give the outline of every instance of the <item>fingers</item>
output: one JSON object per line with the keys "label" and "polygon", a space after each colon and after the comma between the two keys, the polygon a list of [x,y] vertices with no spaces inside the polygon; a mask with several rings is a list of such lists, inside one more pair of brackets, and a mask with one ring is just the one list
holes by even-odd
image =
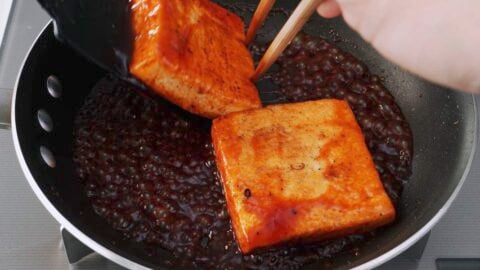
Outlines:
{"label": "fingers", "polygon": [[341,15],[341,11],[340,7],[336,1],[337,0],[325,0],[318,8],[317,10],[320,15],[325,18],[333,18],[338,16]]}

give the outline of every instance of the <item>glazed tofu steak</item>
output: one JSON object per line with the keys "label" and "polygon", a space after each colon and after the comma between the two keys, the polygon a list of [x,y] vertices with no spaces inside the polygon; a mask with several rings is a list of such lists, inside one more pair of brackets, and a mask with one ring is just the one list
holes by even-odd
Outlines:
{"label": "glazed tofu steak", "polygon": [[220,171],[229,211],[238,243],[243,253],[248,253],[256,249],[287,242],[308,242],[322,240],[370,230],[394,221],[395,209],[385,191],[365,142],[363,135],[347,102],[333,99],[291,104],[270,106],[266,108],[234,113],[214,120],[212,132],[217,165]]}
{"label": "glazed tofu steak", "polygon": [[240,17],[207,0],[132,0],[132,21],[135,38],[132,59],[130,65],[130,72],[158,94],[188,111],[205,117],[212,118],[232,112],[262,107],[256,87],[250,80],[254,72],[254,66],[252,58],[245,44],[244,25]]}

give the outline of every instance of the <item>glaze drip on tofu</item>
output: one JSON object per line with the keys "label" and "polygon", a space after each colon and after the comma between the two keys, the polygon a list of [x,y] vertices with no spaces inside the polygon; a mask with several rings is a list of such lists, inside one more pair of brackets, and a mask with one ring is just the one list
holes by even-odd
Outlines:
{"label": "glaze drip on tofu", "polygon": [[244,24],[240,17],[207,0],[132,0],[132,24],[135,38],[130,66],[130,72],[137,78],[160,95],[171,102],[192,113],[211,118],[231,112],[261,107],[261,104],[256,87],[250,80],[254,72],[253,60],[245,44]]}
{"label": "glaze drip on tofu", "polygon": [[[291,241],[309,242],[344,236],[353,232],[361,233],[389,223],[395,219],[395,209],[384,189],[359,127],[347,102],[333,99],[325,99],[317,101],[271,106],[261,109],[230,114],[214,120],[212,128],[212,137],[214,145],[217,165],[221,174],[221,180],[225,190],[226,200],[239,246],[245,254],[257,249]],[[244,196],[247,189],[249,197]]]}

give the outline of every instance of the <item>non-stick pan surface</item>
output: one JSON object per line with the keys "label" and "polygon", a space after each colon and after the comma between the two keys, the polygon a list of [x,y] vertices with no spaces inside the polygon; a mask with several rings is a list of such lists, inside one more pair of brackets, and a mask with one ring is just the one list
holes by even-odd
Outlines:
{"label": "non-stick pan surface", "polygon": [[[94,213],[84,195],[82,187],[74,172],[72,159],[73,121],[76,113],[86,96],[104,72],[75,53],[54,38],[52,25],[48,25],[39,37],[26,59],[15,90],[12,117],[12,126],[15,145],[21,165],[35,193],[52,215],[76,237],[96,251],[121,265],[131,268],[162,268],[162,260],[168,253],[152,258],[145,255],[142,246],[123,240],[121,234],[112,229],[106,222]],[[474,150],[476,134],[476,110],[474,100],[471,95],[456,92],[428,83],[409,74],[381,57],[340,19],[326,21],[315,17],[305,28],[308,33],[325,37],[364,62],[374,74],[384,77],[384,83],[396,98],[411,126],[414,136],[413,174],[400,200],[398,220],[391,226],[381,231],[376,237],[361,245],[359,255],[345,254],[335,257],[330,268],[343,269],[355,267],[372,268],[399,254],[426,234],[445,212],[459,190],[468,170]],[[265,41],[271,39],[287,18],[283,12],[277,11],[262,30],[258,39]],[[256,1],[232,1],[223,2],[240,13],[249,14]],[[47,131],[38,123],[38,110],[43,110],[52,118],[52,131]],[[41,147],[49,149],[55,161],[53,168],[45,163],[40,151]],[[286,10],[290,10],[296,4],[291,1],[280,1]],[[51,91],[62,89],[59,97],[52,96]],[[311,269],[319,268],[312,264]]]}

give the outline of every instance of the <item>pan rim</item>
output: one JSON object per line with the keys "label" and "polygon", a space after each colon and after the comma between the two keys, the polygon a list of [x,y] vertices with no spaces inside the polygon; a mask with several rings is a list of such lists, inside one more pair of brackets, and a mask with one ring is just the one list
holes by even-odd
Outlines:
{"label": "pan rim", "polygon": [[455,189],[450,195],[448,199],[432,218],[420,229],[401,243],[390,250],[375,258],[369,261],[355,267],[351,270],[366,270],[378,267],[401,254],[420,240],[431,231],[436,224],[442,219],[457,197],[467,178],[470,173],[474,158],[476,154],[478,139],[478,127],[479,129],[478,108],[474,94],[467,94],[472,98],[473,112],[474,110],[473,140],[470,155],[463,173]]}
{"label": "pan rim", "polygon": [[[104,257],[116,263],[129,269],[152,269],[141,264],[128,259],[92,239],[74,225],[62,215],[46,196],[37,183],[29,169],[22,151],[18,137],[16,120],[16,100],[19,83],[26,63],[32,51],[49,26],[53,24],[51,19],[43,28],[29,49],[22,63],[21,67],[17,76],[12,97],[11,117],[12,129],[12,134],[15,151],[21,168],[30,186],[41,203],[56,220],[63,227],[73,235],[81,242]],[[473,146],[463,173],[455,189],[450,195],[448,199],[432,218],[423,227],[396,246],[379,256],[352,268],[356,270],[371,269],[379,266],[399,255],[417,242],[431,230],[436,225],[449,209],[459,193],[470,172],[474,157],[476,153],[478,138],[478,110],[474,94],[469,94],[472,100],[474,114],[473,137]]]}
{"label": "pan rim", "polygon": [[121,255],[93,240],[74,225],[62,215],[46,196],[37,183],[30,170],[23,155],[17,133],[16,116],[16,98],[21,76],[26,63],[28,60],[31,53],[38,41],[43,35],[47,29],[54,21],[50,20],[42,29],[39,35],[35,39],[21,65],[20,73],[17,76],[12,97],[11,119],[12,123],[12,135],[16,154],[20,164],[20,166],[30,186],[41,203],[56,220],[60,225],[73,235],[81,242],[104,257],[116,263],[129,269],[138,269],[144,270],[152,269],[128,259]]}

